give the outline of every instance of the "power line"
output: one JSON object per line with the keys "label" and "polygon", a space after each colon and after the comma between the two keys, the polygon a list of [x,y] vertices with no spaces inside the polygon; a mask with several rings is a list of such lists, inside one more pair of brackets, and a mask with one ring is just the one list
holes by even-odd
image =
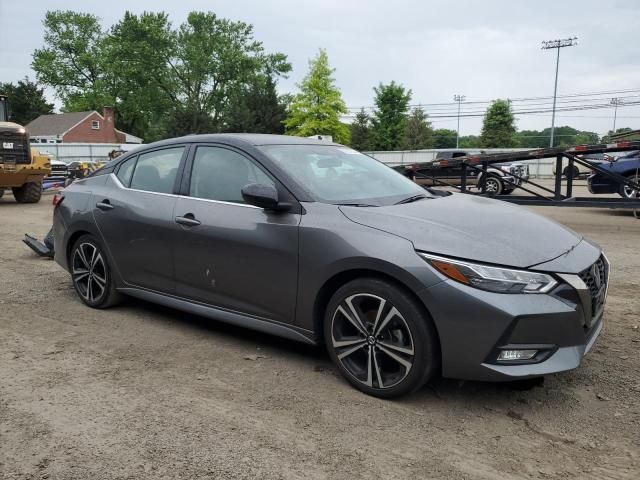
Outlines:
{"label": "power line", "polygon": [[[557,99],[566,99],[580,97],[588,97],[607,96],[631,93],[640,93],[640,89],[636,88],[635,89],[617,90],[605,91],[587,92],[559,95],[558,94]],[[408,105],[412,108],[419,107],[444,107],[457,108],[457,102],[428,103],[420,103]],[[507,99],[513,103],[521,103],[535,101],[546,100],[553,101],[553,96],[540,96],[536,97],[531,97],[511,98]],[[489,100],[465,101],[465,105],[490,105],[495,99]],[[366,106],[348,107],[348,110],[357,111],[362,109],[367,110],[371,110],[377,107],[373,105]]]}

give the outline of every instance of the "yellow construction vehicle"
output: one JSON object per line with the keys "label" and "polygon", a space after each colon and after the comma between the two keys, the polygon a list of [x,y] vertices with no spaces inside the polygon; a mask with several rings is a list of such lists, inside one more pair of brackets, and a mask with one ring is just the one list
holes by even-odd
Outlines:
{"label": "yellow construction vehicle", "polygon": [[42,182],[44,177],[50,174],[51,170],[49,157],[30,147],[29,137],[24,127],[9,121],[9,104],[6,96],[0,94],[0,198],[6,189],[11,189],[17,203],[36,203],[40,200],[42,192]]}

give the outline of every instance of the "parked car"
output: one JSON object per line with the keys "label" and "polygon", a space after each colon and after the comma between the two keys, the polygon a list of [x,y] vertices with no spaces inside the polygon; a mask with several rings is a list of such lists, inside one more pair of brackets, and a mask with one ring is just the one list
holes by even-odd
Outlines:
{"label": "parked car", "polygon": [[[589,191],[593,194],[604,194],[617,193],[621,196],[629,199],[636,198],[640,198],[640,192],[630,186],[616,182],[613,178],[607,176],[601,173],[596,172],[588,177],[588,185]],[[618,158],[617,160],[599,165],[604,170],[622,175],[638,184],[640,177],[640,150]]]}
{"label": "parked car", "polygon": [[[455,186],[460,186],[462,177],[462,165],[442,167],[441,162],[451,159],[471,155],[473,152],[455,151],[438,152],[433,162],[414,165],[403,165],[394,168],[422,186],[443,186],[443,182]],[[527,164],[517,162],[490,165],[487,170],[488,174],[485,189],[488,194],[492,196],[503,194],[511,194],[516,187],[512,184],[520,185],[529,178],[529,168]],[[477,170],[469,168],[467,172],[467,186],[475,186],[479,188],[482,184],[482,173]],[[514,175],[521,177],[517,179]]]}
{"label": "parked car", "polygon": [[311,344],[324,344],[340,372],[354,387],[374,396],[393,397],[413,391],[438,374],[456,378],[495,381],[533,378],[578,367],[601,331],[610,266],[599,247],[563,226],[516,205],[463,194],[430,193],[378,161],[343,146],[325,141],[274,135],[226,134],[189,136],[150,144],[116,159],[87,178],[79,180],[54,197],[55,260],[70,273],[77,296],[89,307],[105,309],[129,294],[162,305]]}
{"label": "parked car", "polygon": [[[597,154],[578,155],[578,159],[584,160],[588,163],[598,165],[606,164],[614,160],[614,157],[603,153]],[[576,162],[574,162],[572,168],[572,177],[575,178],[585,177],[591,174],[593,170],[586,166]],[[569,164],[566,158],[563,161],[562,176],[568,178],[569,174]],[[554,176],[556,173],[556,165],[555,161],[552,165],[552,170]]]}

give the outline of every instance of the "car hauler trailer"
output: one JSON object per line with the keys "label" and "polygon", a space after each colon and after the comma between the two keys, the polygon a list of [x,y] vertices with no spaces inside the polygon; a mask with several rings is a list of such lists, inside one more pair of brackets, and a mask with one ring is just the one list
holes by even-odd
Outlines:
{"label": "car hauler trailer", "polygon": [[[640,210],[640,194],[633,198],[577,197],[573,195],[574,179],[572,173],[574,164],[578,164],[622,184],[627,185],[639,193],[640,185],[633,180],[602,168],[597,164],[591,163],[578,156],[601,153],[608,154],[619,152],[640,150],[640,141],[625,141],[611,144],[583,145],[566,148],[548,148],[514,152],[478,154],[425,163],[418,163],[397,168],[410,178],[428,178],[438,185],[453,187],[463,193],[488,196],[485,182],[480,182],[477,186],[477,191],[470,191],[467,179],[470,172],[482,173],[483,178],[488,178],[487,173],[490,165],[508,162],[516,162],[549,158],[555,158],[556,165],[553,190],[534,181],[530,178],[524,178],[515,173],[510,174],[515,178],[516,182],[509,182],[517,192],[526,192],[530,195],[493,195],[491,197],[523,205],[578,207],[624,209]],[[442,180],[440,175],[434,174],[437,169],[455,169],[460,169],[461,179],[458,186]],[[563,186],[563,163],[568,159],[569,173]]]}

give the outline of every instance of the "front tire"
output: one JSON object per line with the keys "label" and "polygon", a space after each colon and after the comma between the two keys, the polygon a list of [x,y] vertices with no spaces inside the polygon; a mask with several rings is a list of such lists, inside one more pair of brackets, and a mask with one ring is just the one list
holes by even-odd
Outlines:
{"label": "front tire", "polygon": [[375,278],[364,278],[351,281],[336,291],[327,305],[324,322],[324,331],[327,349],[331,358],[344,378],[357,389],[367,394],[382,398],[392,398],[412,392],[424,385],[439,369],[440,357],[438,339],[434,326],[424,309],[406,291],[387,281]]}
{"label": "front tire", "polygon": [[15,199],[18,203],[37,203],[40,201],[42,193],[42,182],[28,182],[20,187],[11,188]]}
{"label": "front tire", "polygon": [[[620,187],[619,193],[623,198],[630,199],[640,199],[640,191],[637,190],[625,184],[621,184]],[[627,175],[626,178],[636,183],[636,184],[640,184],[640,172],[638,172]]]}
{"label": "front tire", "polygon": [[111,269],[101,244],[91,235],[83,235],[76,242],[72,248],[70,256],[70,269],[75,290],[82,301],[90,307],[99,309],[111,307],[120,301],[121,295],[116,291]]}
{"label": "front tire", "polygon": [[[502,183],[498,177],[492,176],[487,176],[485,186],[485,191],[487,195],[492,196],[496,196],[501,194],[503,189]],[[480,187],[483,185],[480,183]]]}

